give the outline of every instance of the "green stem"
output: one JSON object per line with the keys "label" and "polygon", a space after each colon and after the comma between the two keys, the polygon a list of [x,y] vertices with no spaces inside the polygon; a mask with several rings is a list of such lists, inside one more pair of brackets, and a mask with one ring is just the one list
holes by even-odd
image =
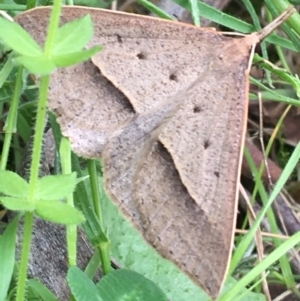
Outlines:
{"label": "green stem", "polygon": [[[44,128],[46,115],[47,95],[50,76],[45,76],[41,78],[39,94],[39,99],[37,111],[37,118],[35,126],[35,133],[33,147],[33,152],[31,165],[30,172],[29,187],[28,198],[30,201],[34,202],[35,191],[38,179],[42,145]],[[26,283],[26,278],[27,270],[30,248],[32,232],[33,222],[33,216],[34,216],[32,212],[26,212],[25,215],[24,227],[23,242],[21,257],[20,269],[18,282],[17,297],[16,301],[21,301],[25,300],[24,298]]]}
{"label": "green stem", "polygon": [[[35,132],[33,144],[32,160],[31,165],[30,171],[29,186],[29,190],[28,194],[29,200],[33,200],[36,186],[38,180],[40,163],[44,131],[47,109],[47,101],[48,91],[50,79],[50,75],[46,75],[41,77],[40,87],[39,94],[39,99],[37,111],[37,116],[35,126]],[[56,34],[58,28],[61,9],[61,0],[55,0],[53,4],[53,10],[51,14],[46,43],[44,52],[46,57],[50,58],[54,49]]]}
{"label": "green stem", "polygon": [[[286,34],[294,45],[297,50],[300,51],[300,44],[299,40],[300,32],[300,17],[299,15],[296,11],[292,16],[287,19],[282,25],[282,29],[284,30]],[[285,10],[290,6],[289,2],[285,0],[275,0],[277,1],[269,0],[265,0],[266,6],[273,16],[277,16]]]}
{"label": "green stem", "polygon": [[57,30],[58,32],[59,23],[61,12],[61,0],[54,0],[52,13],[51,14],[50,23],[48,29],[47,38],[44,51],[46,57],[49,58],[52,56],[53,51],[55,44],[56,36]]}
{"label": "green stem", "polygon": [[[75,225],[67,225],[67,240],[68,256],[69,266],[75,266],[76,264],[77,252],[76,246],[77,240],[77,226]],[[62,170],[62,174],[71,174],[72,172],[71,159],[71,151],[70,142],[67,138],[63,137],[62,137],[60,146],[61,166]],[[67,198],[67,204],[74,206],[73,195],[74,194],[70,194]]]}
{"label": "green stem", "polygon": [[92,193],[93,204],[95,212],[99,220],[100,225],[103,230],[104,228],[104,224],[103,217],[101,209],[101,201],[99,193],[99,185],[98,181],[96,165],[96,161],[94,160],[88,160],[88,170],[90,178],[90,185]]}
{"label": "green stem", "polygon": [[39,93],[39,98],[37,110],[37,117],[35,125],[35,132],[33,145],[33,149],[31,166],[30,171],[29,186],[29,190],[28,197],[30,201],[34,201],[34,196],[39,174],[39,169],[41,157],[43,139],[44,129],[46,119],[47,107],[47,93],[49,85],[50,80],[50,76],[46,75],[41,78]]}
{"label": "green stem", "polygon": [[[252,19],[255,29],[257,32],[261,30],[260,21],[253,5],[250,0],[243,0],[243,2],[247,9]],[[268,54],[265,41],[261,41],[260,44],[261,49],[263,58],[266,60],[268,60]],[[268,85],[271,87],[273,87],[272,82],[271,75],[270,71],[266,70],[266,74]]]}
{"label": "green stem", "polygon": [[[35,126],[35,133],[33,147],[33,154],[30,172],[29,187],[29,200],[33,200],[36,186],[38,180],[40,159],[41,157],[41,150],[43,138],[43,132],[45,124],[46,119],[47,103],[47,97],[49,84],[50,80],[50,76],[46,75],[41,78],[39,94],[39,99],[37,113],[37,118]],[[46,57],[50,58],[52,54],[55,45],[56,33],[58,29],[59,22],[61,9],[61,0],[54,0],[53,10],[51,14],[50,22],[48,30],[47,38],[44,51]]]}
{"label": "green stem", "polygon": [[104,241],[106,242],[101,242],[99,245],[100,255],[100,259],[102,267],[103,274],[106,275],[112,271],[112,269],[110,259],[110,242],[108,241]]}
{"label": "green stem", "polygon": [[26,282],[27,270],[28,263],[30,251],[31,240],[33,224],[33,220],[34,216],[32,212],[25,212],[24,226],[23,239],[21,257],[19,271],[18,283],[17,286],[16,301],[24,301],[25,299]]}
{"label": "green stem", "polygon": [[[32,160],[31,162],[29,182],[28,201],[35,202],[35,193],[39,175],[39,170],[42,148],[44,130],[47,110],[47,98],[50,79],[50,75],[46,75],[41,77],[39,93],[39,99],[37,107],[37,116],[35,126],[35,132],[33,144]],[[17,293],[17,301],[21,301],[25,300],[26,276],[30,250],[33,222],[34,216],[32,212],[25,213],[23,244],[21,258],[20,269]],[[45,48],[45,55],[50,58],[53,50],[60,16],[61,4],[60,0],[55,0],[50,22]]]}
{"label": "green stem", "polygon": [[18,135],[14,135],[12,138],[13,155],[14,156],[15,166],[20,166],[20,163],[22,159],[22,153],[18,150],[22,149],[22,148],[20,144],[20,137]]}
{"label": "green stem", "polygon": [[288,63],[284,54],[281,47],[277,45],[275,45],[276,50],[279,57],[280,62],[282,63],[283,68],[287,70],[291,75],[292,73],[290,67],[288,64]]}
{"label": "green stem", "polygon": [[0,170],[5,170],[7,164],[8,156],[12,138],[12,134],[15,133],[16,129],[16,122],[18,110],[19,99],[22,87],[22,81],[23,67],[19,67],[17,75],[15,88],[13,97],[9,112],[7,119],[6,124],[4,128],[5,134],[2,152],[0,166]]}
{"label": "green stem", "polygon": [[[104,231],[104,222],[101,207],[101,201],[99,191],[99,184],[97,174],[96,165],[96,161],[94,160],[88,160],[88,169],[90,177],[90,185],[92,192],[92,196],[94,209],[97,216],[99,220],[100,228],[101,226],[102,231]],[[104,240],[99,243],[99,249],[100,259],[102,266],[103,274],[105,275],[109,273],[112,269],[110,261],[110,243],[108,240]]]}
{"label": "green stem", "polygon": [[[32,159],[30,171],[29,188],[29,200],[33,200],[36,186],[38,180],[40,160],[41,158],[41,151],[43,139],[43,135],[46,118],[47,104],[47,98],[50,79],[49,75],[41,77],[38,106],[37,111],[37,118],[35,126],[35,134],[34,138]],[[61,9],[61,0],[55,0],[53,8],[51,15],[47,38],[44,52],[46,57],[50,58],[52,54],[54,47],[56,35],[58,28]]]}
{"label": "green stem", "polygon": [[0,6],[0,10],[9,11],[22,11],[26,10],[26,6],[25,5],[13,4],[5,4],[1,3]]}
{"label": "green stem", "polygon": [[[277,1],[271,0],[265,0],[265,2],[268,8],[275,7],[278,12],[280,13],[287,9],[287,7],[291,5],[289,1],[285,0],[275,0]],[[299,36],[300,34],[300,17],[298,13],[294,13],[286,22],[290,28],[292,28]]]}
{"label": "green stem", "polygon": [[[101,201],[99,191],[99,184],[97,175],[96,162],[95,160],[88,160],[88,169],[90,177],[90,185],[92,192],[92,196],[94,209],[97,216],[99,220],[100,228],[101,226],[102,231],[104,231],[104,221],[102,212],[101,207]],[[110,243],[107,239],[100,241],[99,246],[100,260],[102,265],[102,269],[105,276],[107,274],[112,270],[111,266],[110,259]]]}

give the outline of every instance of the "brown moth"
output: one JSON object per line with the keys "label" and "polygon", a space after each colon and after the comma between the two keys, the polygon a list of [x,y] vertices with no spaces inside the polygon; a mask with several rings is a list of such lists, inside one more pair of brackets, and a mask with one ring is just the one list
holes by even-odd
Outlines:
{"label": "brown moth", "polygon": [[[57,71],[52,77],[49,98],[49,109],[55,113],[64,135],[70,139],[74,151],[82,157],[103,159],[106,192],[153,247],[164,257],[169,259],[185,272],[214,299],[218,296],[225,278],[231,254],[236,216],[238,187],[248,104],[248,73],[253,47],[273,29],[269,27],[264,31],[243,37],[232,38],[210,29],[198,28],[191,25],[142,16],[104,10],[79,7],[64,7],[61,16],[62,24],[90,13],[94,23],[94,37],[88,46],[103,45],[103,50],[89,61],[79,65]],[[15,18],[39,43],[43,44],[50,13],[50,8],[38,8],[20,15]]]}

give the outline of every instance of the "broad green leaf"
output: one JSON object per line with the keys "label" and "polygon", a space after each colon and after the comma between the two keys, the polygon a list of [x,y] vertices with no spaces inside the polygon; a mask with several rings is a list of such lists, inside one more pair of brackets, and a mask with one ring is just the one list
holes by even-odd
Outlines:
{"label": "broad green leaf", "polygon": [[56,223],[68,225],[75,224],[79,224],[86,220],[85,219],[82,213],[74,207],[71,206],[65,203],[58,201],[39,201],[36,205],[36,211],[35,211],[37,215],[46,220]]}
{"label": "broad green leaf", "polygon": [[78,267],[74,266],[68,269],[67,280],[72,293],[76,300],[77,301],[105,301],[105,299],[102,299],[99,292],[97,288],[91,279],[82,271],[81,271]]}
{"label": "broad green leaf", "polygon": [[46,176],[40,179],[38,183],[38,187],[36,192],[35,199],[42,200],[47,200],[49,201],[62,199],[73,193],[76,186],[77,181],[76,176],[75,172],[68,175],[56,175]]}
{"label": "broad green leaf", "polygon": [[15,252],[16,236],[19,217],[17,215],[13,220],[8,226],[0,238],[0,296],[0,301],[5,301],[6,299],[10,283],[13,274],[15,259]]}
{"label": "broad green leaf", "polygon": [[111,272],[102,278],[97,285],[101,296],[104,301],[113,301],[117,300],[122,301],[134,301],[138,300],[149,301],[167,301],[167,297],[159,287],[155,283],[141,275],[133,271],[128,270],[124,269],[120,269]]}
{"label": "broad green leaf", "polygon": [[[47,287],[36,279],[29,279],[27,282],[28,289],[30,290],[34,293],[44,301],[59,301]],[[39,300],[41,299],[36,299]]]}
{"label": "broad green leaf", "polygon": [[68,54],[55,56],[53,57],[53,61],[57,67],[66,67],[80,63],[89,59],[103,48],[100,46],[96,46],[92,48],[87,50],[83,50],[79,52],[70,53]]}
{"label": "broad green leaf", "polygon": [[35,210],[35,203],[31,202],[30,202],[25,198],[6,197],[1,197],[0,195],[0,200],[5,207],[10,210],[17,211],[31,211]]}
{"label": "broad green leaf", "polygon": [[53,55],[57,54],[58,55],[62,55],[79,52],[85,47],[93,35],[93,26],[92,21],[90,15],[87,15],[81,18],[67,23],[58,29],[55,46],[53,53]]}
{"label": "broad green leaf", "polygon": [[34,40],[20,25],[15,22],[12,22],[4,18],[0,17],[0,39],[8,46],[18,53],[27,56],[38,56],[42,54],[42,51],[40,47]]}
{"label": "broad green leaf", "polygon": [[0,193],[2,193],[6,195],[11,196],[23,198],[27,197],[28,191],[28,184],[24,179],[14,172],[4,170],[0,170]]}
{"label": "broad green leaf", "polygon": [[27,56],[23,55],[14,59],[14,61],[18,64],[22,65],[31,73],[37,75],[45,75],[50,74],[55,71],[56,67],[56,66],[52,60],[45,57],[43,55],[39,56]]}

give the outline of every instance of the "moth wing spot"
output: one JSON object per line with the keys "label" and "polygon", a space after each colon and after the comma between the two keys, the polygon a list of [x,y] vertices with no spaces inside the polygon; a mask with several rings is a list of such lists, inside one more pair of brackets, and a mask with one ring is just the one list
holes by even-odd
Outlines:
{"label": "moth wing spot", "polygon": [[138,59],[143,60],[145,60],[147,56],[145,55],[147,54],[141,52],[136,55]]}

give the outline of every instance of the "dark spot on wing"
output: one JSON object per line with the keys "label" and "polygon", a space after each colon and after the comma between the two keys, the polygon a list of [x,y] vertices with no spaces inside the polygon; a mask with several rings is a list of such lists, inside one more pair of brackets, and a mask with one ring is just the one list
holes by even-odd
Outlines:
{"label": "dark spot on wing", "polygon": [[204,149],[207,149],[211,144],[209,140],[205,140],[204,143]]}
{"label": "dark spot on wing", "polygon": [[172,73],[171,75],[170,73],[169,79],[171,80],[175,80],[173,81],[178,82],[178,76],[177,78],[176,74]]}
{"label": "dark spot on wing", "polygon": [[146,57],[145,53],[138,53],[137,56],[138,59],[142,60],[146,59]]}
{"label": "dark spot on wing", "polygon": [[177,78],[176,74],[172,73],[171,75],[170,73],[169,79],[172,81],[178,82],[178,78]]}
{"label": "dark spot on wing", "polygon": [[194,114],[195,113],[198,113],[202,111],[201,107],[199,106],[195,106],[193,109]]}
{"label": "dark spot on wing", "polygon": [[117,34],[116,37],[117,35],[117,40],[119,43],[123,43],[122,37],[121,36]]}

